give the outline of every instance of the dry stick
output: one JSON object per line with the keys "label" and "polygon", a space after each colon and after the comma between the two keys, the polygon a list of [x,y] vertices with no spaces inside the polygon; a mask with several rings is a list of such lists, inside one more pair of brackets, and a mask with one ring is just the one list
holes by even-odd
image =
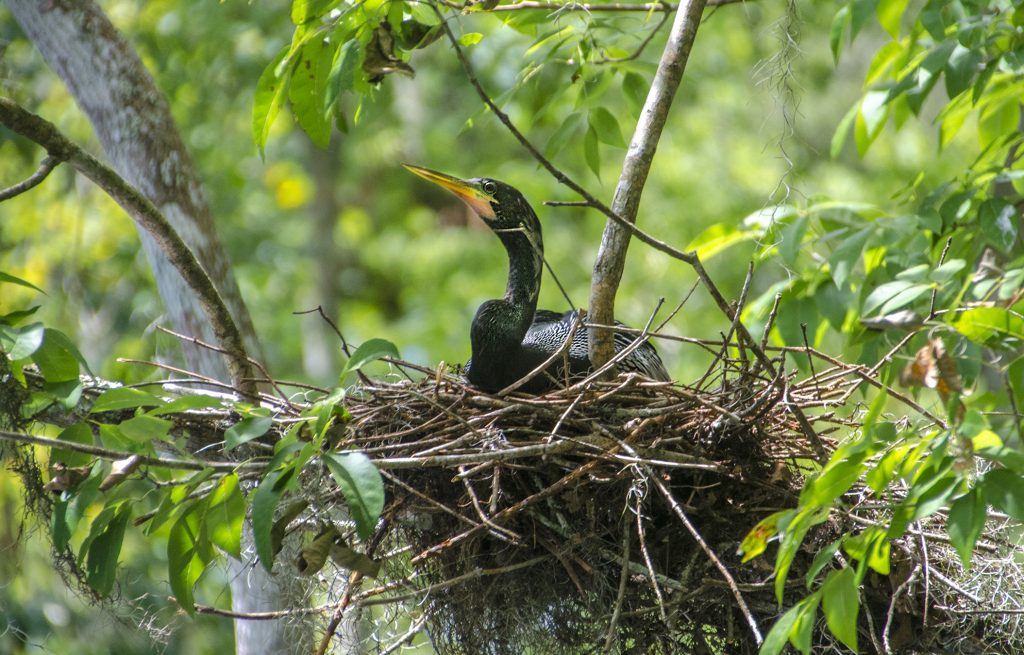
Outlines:
{"label": "dry stick", "polygon": [[[611,205],[611,210],[629,224],[636,223],[642,192],[675,95],[680,83],[700,21],[707,0],[690,0],[680,5],[673,24],[626,154]],[[606,225],[593,269],[589,307],[592,321],[599,323],[612,323],[614,319],[614,301],[623,271],[631,233],[617,221],[611,219]],[[589,352],[591,363],[597,368],[613,357],[613,334],[608,330],[590,329]]]}
{"label": "dry stick", "polygon": [[[207,349],[228,356],[228,352],[223,348],[204,342],[196,337],[183,334],[157,324],[156,329],[180,340],[189,342],[198,347]],[[288,397],[280,388],[277,381],[273,379],[268,370],[256,359],[249,357],[248,360],[252,365],[256,367],[263,376],[262,378],[253,378],[257,382],[264,382],[269,383],[280,396],[283,401],[292,409],[296,409],[296,406],[290,401]]]}
{"label": "dry stick", "polygon": [[663,595],[657,581],[653,565],[646,542],[645,533],[643,526],[641,499],[641,494],[637,493],[635,497],[635,508],[636,522],[638,534],[638,541],[643,559],[649,575],[651,586],[655,594],[659,610],[660,617],[663,623],[668,626],[668,618],[665,608],[665,603]]}
{"label": "dry stick", "polygon": [[[109,460],[119,460],[136,457],[136,453],[114,450],[96,446],[20,433],[5,431],[0,431],[0,440],[21,443],[39,445],[52,449],[60,449],[78,452]],[[256,462],[240,463],[222,462],[194,459],[189,460],[173,458],[142,455],[138,455],[141,459],[142,464],[182,470],[202,470],[206,468],[211,468],[217,471],[234,472],[238,470],[262,469],[264,465]]]}
{"label": "dry stick", "polygon": [[219,342],[226,352],[229,372],[240,394],[247,399],[258,399],[258,391],[240,332],[215,285],[189,248],[151,201],[114,171],[67,138],[53,124],[30,112],[6,97],[0,97],[0,123],[14,132],[45,148],[49,155],[61,161],[66,161],[77,171],[90,179],[123,208],[135,222],[151,236],[197,296]]}
{"label": "dry stick", "polygon": [[895,610],[896,604],[901,595],[913,584],[917,576],[920,572],[920,567],[916,566],[909,577],[896,589],[892,596],[886,616],[886,622],[883,628],[882,639],[885,655],[892,655],[893,651],[890,644],[889,634]]}
{"label": "dry stick", "polygon": [[0,191],[0,202],[4,201],[26,192],[41,183],[60,162],[60,159],[51,155],[47,155],[41,162],[35,172],[28,178],[21,182]]}
{"label": "dry stick", "polygon": [[[616,630],[619,619],[621,615],[622,606],[628,581],[630,546],[631,537],[629,521],[623,521],[623,542],[622,565],[617,596],[612,616],[610,620],[605,642],[605,651],[610,652],[615,642]],[[629,510],[624,508],[624,512]]]}
{"label": "dry stick", "polygon": [[693,525],[674,497],[661,480],[654,472],[645,467],[647,475],[655,484],[671,508],[722,575],[733,594],[738,606],[748,623],[758,646],[762,645],[763,639],[755,618],[749,609],[736,583],[731,574]]}

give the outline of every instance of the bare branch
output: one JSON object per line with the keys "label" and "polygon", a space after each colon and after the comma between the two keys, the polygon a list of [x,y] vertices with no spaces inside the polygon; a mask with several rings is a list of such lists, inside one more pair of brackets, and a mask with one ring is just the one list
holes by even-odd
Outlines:
{"label": "bare branch", "polygon": [[67,138],[53,124],[23,108],[8,98],[0,96],[0,124],[45,148],[51,157],[68,163],[96,184],[122,207],[141,228],[151,235],[165,254],[196,294],[220,344],[224,348],[233,383],[242,395],[248,398],[256,398],[258,394],[252,369],[241,334],[220,294],[211,279],[193,253],[152,202],[117,173]]}
{"label": "bare branch", "polygon": [[43,159],[35,172],[27,179],[6,189],[0,190],[0,202],[7,200],[28,191],[41,183],[60,162],[58,158],[49,155]]}
{"label": "bare branch", "polygon": [[[612,211],[629,223],[635,223],[642,193],[672,102],[680,83],[700,21],[707,0],[691,0],[681,6],[675,17],[669,36],[641,114],[629,146],[611,206]],[[594,267],[591,284],[590,305],[591,320],[596,323],[611,324],[614,320],[614,299],[622,274],[631,233],[614,220],[607,223]],[[613,334],[609,331],[592,327],[589,336],[590,360],[596,369],[604,364],[613,356]]]}

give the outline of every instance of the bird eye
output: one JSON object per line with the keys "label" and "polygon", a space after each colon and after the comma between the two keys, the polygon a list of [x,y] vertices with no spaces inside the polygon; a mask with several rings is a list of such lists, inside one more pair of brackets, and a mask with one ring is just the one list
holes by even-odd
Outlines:
{"label": "bird eye", "polygon": [[485,192],[489,194],[495,193],[497,189],[495,183],[489,180],[483,182],[482,187]]}

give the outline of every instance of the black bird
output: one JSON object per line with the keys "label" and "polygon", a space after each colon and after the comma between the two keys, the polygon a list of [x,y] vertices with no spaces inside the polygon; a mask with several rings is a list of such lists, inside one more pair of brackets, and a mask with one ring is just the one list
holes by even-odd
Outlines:
{"label": "black bird", "polygon": [[[417,166],[405,165],[408,170],[447,189],[464,201],[497,235],[508,253],[509,271],[506,292],[502,299],[487,300],[479,307],[470,327],[472,355],[464,373],[472,385],[491,393],[503,389],[527,375],[560,349],[577,319],[574,311],[562,313],[537,309],[543,264],[543,249],[541,225],[534,211],[520,192],[508,184],[488,178],[476,178],[465,180]],[[617,363],[620,370],[634,371],[656,380],[666,381],[670,378],[654,346],[646,341]],[[574,334],[568,353],[570,376],[582,375],[592,370],[588,349],[588,330],[580,325]],[[518,389],[528,393],[539,393],[555,388],[564,377],[563,357],[559,357],[546,369]],[[634,337],[616,332],[614,336],[614,348],[617,353],[632,344]]]}

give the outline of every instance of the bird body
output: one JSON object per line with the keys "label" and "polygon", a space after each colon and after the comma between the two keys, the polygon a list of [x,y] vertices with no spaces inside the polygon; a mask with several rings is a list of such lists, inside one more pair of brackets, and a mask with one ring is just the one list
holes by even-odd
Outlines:
{"label": "bird body", "polygon": [[[504,183],[487,178],[464,180],[424,168],[406,165],[410,171],[451,191],[472,208],[500,239],[508,255],[509,273],[504,298],[485,301],[478,309],[470,328],[472,355],[464,371],[470,383],[490,393],[507,388],[528,375],[561,350],[572,332],[572,340],[562,357],[557,357],[545,370],[519,386],[519,390],[528,393],[542,393],[558,386],[566,377],[575,378],[590,372],[588,330],[580,325],[573,334],[573,326],[581,322],[575,310],[562,313],[537,309],[543,265],[543,246],[541,226],[535,212],[519,191]],[[654,346],[645,341],[618,362],[619,369],[637,372],[653,379],[666,381],[670,378]],[[614,335],[614,348],[617,353],[633,345],[634,337],[616,331]]]}

